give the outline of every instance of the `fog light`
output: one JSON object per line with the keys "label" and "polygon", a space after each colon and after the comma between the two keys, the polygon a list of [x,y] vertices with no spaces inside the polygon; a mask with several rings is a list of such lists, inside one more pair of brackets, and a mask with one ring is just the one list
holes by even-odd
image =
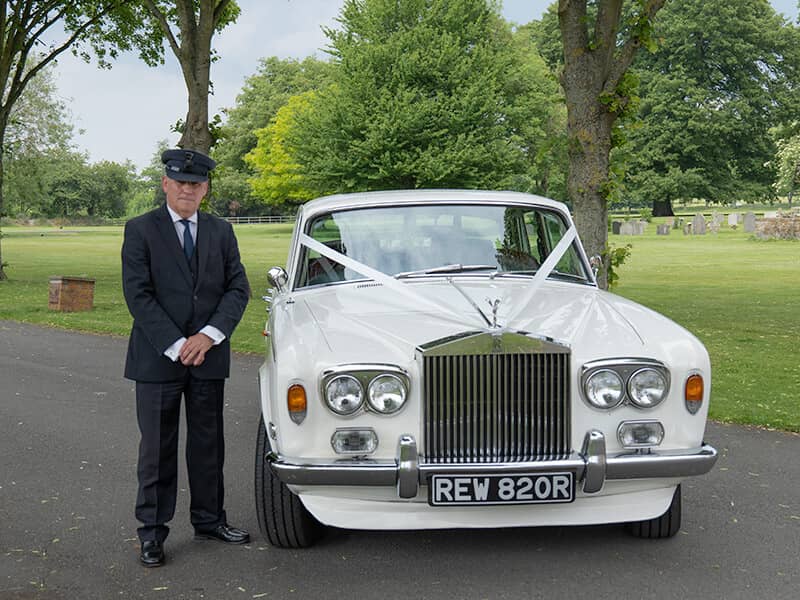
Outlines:
{"label": "fog light", "polygon": [[334,450],[337,454],[360,455],[373,453],[377,449],[378,443],[377,435],[373,429],[366,429],[343,428],[335,431],[331,439],[331,444]]}
{"label": "fog light", "polygon": [[664,427],[659,421],[627,421],[620,424],[617,432],[619,441],[622,446],[626,448],[643,448],[652,447],[660,445],[664,437]]}

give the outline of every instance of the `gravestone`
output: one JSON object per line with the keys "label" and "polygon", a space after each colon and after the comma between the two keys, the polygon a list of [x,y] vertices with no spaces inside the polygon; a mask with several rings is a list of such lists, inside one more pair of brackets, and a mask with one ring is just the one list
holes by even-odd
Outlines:
{"label": "gravestone", "polygon": [[692,221],[692,235],[706,235],[706,222],[704,216],[699,213],[695,215]]}
{"label": "gravestone", "polygon": [[645,221],[636,221],[638,222],[634,222],[634,225],[635,235],[642,235],[646,232],[647,222]]}
{"label": "gravestone", "polygon": [[688,235],[692,233],[692,223],[685,223],[683,226],[683,231],[684,235]]}
{"label": "gravestone", "polygon": [[619,236],[622,223],[623,222],[617,221],[613,221],[612,224],[612,234],[617,235]]}
{"label": "gravestone", "polygon": [[671,227],[670,224],[659,224],[657,227],[657,235],[669,235]]}
{"label": "gravestone", "polygon": [[627,222],[622,223],[620,227],[620,235],[636,235],[634,222],[629,222],[625,221]]}
{"label": "gravestone", "polygon": [[755,213],[749,212],[744,215],[744,219],[743,228],[746,233],[753,233],[755,230]]}
{"label": "gravestone", "polygon": [[732,213],[728,215],[728,225],[732,227],[734,227],[738,225],[739,219],[739,214],[737,213]]}
{"label": "gravestone", "polygon": [[766,211],[764,214],[764,218],[767,219],[774,219],[778,217],[778,215],[777,211]]}

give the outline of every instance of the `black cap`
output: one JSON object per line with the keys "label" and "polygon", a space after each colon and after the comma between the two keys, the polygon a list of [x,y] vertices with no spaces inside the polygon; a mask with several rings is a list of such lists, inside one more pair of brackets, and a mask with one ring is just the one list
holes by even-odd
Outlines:
{"label": "black cap", "polygon": [[161,159],[165,166],[165,172],[166,176],[177,181],[200,182],[208,180],[208,172],[216,166],[216,162],[214,160],[202,153],[194,150],[174,149],[163,151]]}

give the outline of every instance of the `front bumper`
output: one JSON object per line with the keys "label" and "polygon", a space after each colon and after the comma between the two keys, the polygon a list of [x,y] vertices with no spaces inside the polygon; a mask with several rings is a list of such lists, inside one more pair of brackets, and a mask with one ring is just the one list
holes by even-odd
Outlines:
{"label": "front bumper", "polygon": [[331,462],[292,459],[271,453],[268,457],[273,471],[284,483],[294,485],[365,486],[396,486],[399,498],[416,498],[420,484],[425,484],[431,475],[487,474],[551,472],[557,470],[573,470],[585,493],[595,493],[601,490],[606,480],[661,478],[680,478],[704,474],[711,470],[717,459],[717,451],[707,443],[696,449],[673,451],[628,452],[611,456],[607,455],[604,435],[595,429],[586,434],[581,452],[573,452],[567,460],[502,463],[420,464],[416,442],[412,435],[400,435],[395,460],[371,460],[366,458],[344,459]]}

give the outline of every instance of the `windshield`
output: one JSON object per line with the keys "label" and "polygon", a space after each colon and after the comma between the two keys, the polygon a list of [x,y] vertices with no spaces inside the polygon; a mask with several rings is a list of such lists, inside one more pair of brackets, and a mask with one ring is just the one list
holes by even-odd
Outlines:
{"label": "windshield", "polygon": [[[418,206],[409,205],[341,211],[319,215],[308,224],[305,232],[313,239],[350,258],[388,275],[400,278],[489,273],[533,275],[566,232],[567,226],[559,213],[542,208],[494,205],[436,205]],[[344,281],[364,279],[364,275],[303,246],[298,272],[297,288]],[[588,277],[573,243],[558,263],[551,276],[586,281]]]}

